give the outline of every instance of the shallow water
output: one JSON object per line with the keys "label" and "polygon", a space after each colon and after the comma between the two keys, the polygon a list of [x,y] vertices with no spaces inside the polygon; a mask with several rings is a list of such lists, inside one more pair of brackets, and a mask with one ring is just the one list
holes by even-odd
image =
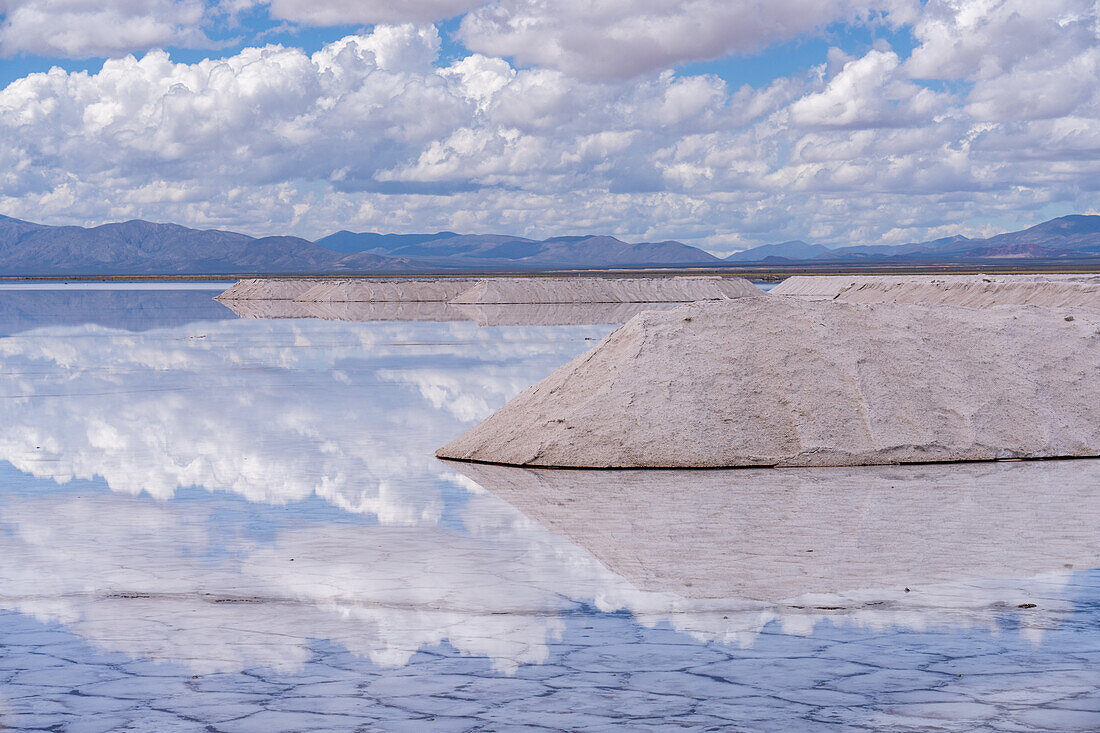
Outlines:
{"label": "shallow water", "polygon": [[1092,460],[883,468],[688,472],[554,472],[442,463],[432,451],[609,332],[613,326],[491,326],[472,322],[369,322],[239,319],[201,290],[116,290],[0,291],[0,724],[18,729],[265,730],[668,729],[1096,730],[1100,723],[1100,462]]}

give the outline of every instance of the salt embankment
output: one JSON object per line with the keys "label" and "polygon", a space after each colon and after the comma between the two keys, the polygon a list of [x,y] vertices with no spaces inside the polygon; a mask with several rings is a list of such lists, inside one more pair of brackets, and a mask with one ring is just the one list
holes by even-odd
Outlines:
{"label": "salt embankment", "polygon": [[223,304],[241,318],[276,319],[314,319],[365,322],[398,321],[419,321],[440,322],[469,321],[472,317],[457,307],[443,302],[428,301],[424,302],[380,301],[320,302],[305,302],[285,300],[224,300]]}
{"label": "salt embankment", "polygon": [[595,347],[523,392],[489,418],[439,450],[439,457],[506,464],[557,467],[641,467],[828,466],[1100,455],[1100,310],[1007,306],[984,309],[894,304],[858,304],[765,297],[691,305],[638,315]]}
{"label": "salt embankment", "polygon": [[216,299],[226,301],[248,300],[291,301],[324,280],[318,279],[296,278],[249,278],[237,281],[234,285],[216,297]]}
{"label": "salt embankment", "polygon": [[510,278],[396,278],[374,279],[362,278],[248,279],[239,281],[217,298],[223,302],[243,300],[289,300],[301,302],[449,302],[459,304],[571,304],[687,302],[762,295],[762,291],[747,280],[739,277],[699,276],[657,277],[593,277],[580,276],[567,278],[534,277]]}
{"label": "salt embankment", "polygon": [[979,308],[1010,304],[1058,307],[1088,307],[1100,309],[1100,275],[1028,275],[1008,276],[964,275],[926,276],[793,276],[772,289],[769,294],[810,299],[831,299],[855,303],[876,303],[883,302],[940,304]]}
{"label": "salt embankment", "polygon": [[545,304],[568,303],[635,303],[686,302],[728,299],[763,295],[762,291],[747,280],[739,277],[704,276],[648,277],[597,277],[580,276],[565,278],[534,277],[530,278],[485,278],[451,301],[457,304]]}
{"label": "salt embankment", "polygon": [[289,300],[307,302],[448,302],[471,288],[478,280],[467,278],[350,278],[343,279],[321,278],[255,278],[241,280],[216,298],[223,301],[246,300]]}

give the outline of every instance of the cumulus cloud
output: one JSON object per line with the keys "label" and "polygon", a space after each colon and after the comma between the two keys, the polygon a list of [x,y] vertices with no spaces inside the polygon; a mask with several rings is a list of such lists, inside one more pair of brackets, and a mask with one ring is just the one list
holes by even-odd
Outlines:
{"label": "cumulus cloud", "polygon": [[1044,119],[1070,115],[1086,105],[1095,116],[1097,103],[1097,76],[1100,71],[1100,6],[1090,0],[1056,0],[1040,3],[1023,0],[936,0],[930,3],[912,30],[919,43],[904,66],[909,75],[919,78],[961,79],[973,82],[966,110],[977,119],[994,121]]}
{"label": "cumulus cloud", "polygon": [[773,43],[792,39],[835,21],[853,19],[869,12],[874,5],[902,6],[902,3],[872,3],[856,0],[692,0],[674,3],[655,3],[650,0],[558,0],[549,3],[532,0],[500,0],[471,12],[462,21],[460,36],[470,49],[492,55],[514,57],[519,63],[553,67],[580,78],[625,78],[689,61],[759,51]]}
{"label": "cumulus cloud", "polygon": [[[222,58],[182,64],[161,52],[110,60],[97,73],[31,73],[0,92],[0,209],[9,214],[54,223],[89,223],[136,216],[315,238],[336,229],[497,231],[538,236],[602,230],[631,240],[676,238],[723,252],[780,238],[806,238],[835,244],[913,241],[956,233],[987,234],[988,220],[1027,226],[1052,208],[1087,210],[1097,178],[1097,25],[1093,9],[1078,0],[1061,0],[1046,10],[1016,3],[937,0],[924,6],[892,3],[887,22],[911,23],[918,45],[910,57],[881,42],[860,51],[832,49],[820,65],[757,87],[733,88],[719,76],[658,70],[615,81],[593,60],[564,53],[528,69],[503,59],[503,45],[441,62],[442,38],[432,25],[384,25],[328,43],[314,53],[278,45],[247,48]],[[736,11],[700,1],[646,11],[639,3],[585,5],[576,16],[610,32],[623,24],[643,35],[654,27],[678,29],[696,12],[735,24]],[[780,35],[817,24],[815,12],[847,17],[868,12],[852,3],[801,5],[790,0],[766,8],[742,7],[754,19],[776,17]],[[516,1],[474,9],[465,21],[470,29],[495,13],[544,13],[546,23],[571,24],[570,16]],[[1032,19],[1049,44],[1029,51],[1015,42],[1018,16]],[[601,46],[577,46],[578,52],[601,54]],[[611,55],[630,66],[626,52]],[[545,52],[532,40],[530,54]]]}
{"label": "cumulus cloud", "polygon": [[324,2],[313,0],[269,0],[270,13],[277,18],[308,25],[327,26],[349,24],[401,23],[406,22],[427,22],[445,19],[461,14],[482,4],[486,0],[328,0]]}
{"label": "cumulus cloud", "polygon": [[203,0],[0,0],[0,55],[28,54],[74,58],[109,56],[160,46],[211,47],[212,43],[201,30],[209,8]]}
{"label": "cumulus cloud", "polygon": [[854,128],[906,126],[929,121],[932,116],[946,107],[948,97],[899,78],[895,73],[900,63],[897,55],[891,51],[871,50],[865,57],[848,61],[822,91],[807,95],[793,103],[789,108],[793,123],[807,127],[843,127]]}

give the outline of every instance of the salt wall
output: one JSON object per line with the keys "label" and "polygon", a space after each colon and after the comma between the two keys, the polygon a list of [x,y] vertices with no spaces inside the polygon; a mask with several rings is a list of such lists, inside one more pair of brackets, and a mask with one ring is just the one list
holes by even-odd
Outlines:
{"label": "salt wall", "polygon": [[626,278],[582,277],[565,278],[496,278],[484,279],[454,299],[455,304],[607,303],[688,302],[706,300],[718,300],[763,295],[762,291],[746,279],[735,277],[642,277]]}
{"label": "salt wall", "polygon": [[638,315],[598,345],[519,395],[492,416],[438,451],[439,457],[507,464],[555,467],[638,467],[833,466],[1100,455],[1100,310],[1009,305],[982,309],[885,303],[863,304],[775,297],[692,304]]}
{"label": "salt wall", "polygon": [[578,276],[567,278],[545,278],[539,277],[470,279],[466,278],[314,279],[248,279],[240,281],[217,297],[223,301],[258,300],[284,300],[300,302],[450,302],[458,304],[539,304],[687,302],[763,295],[761,291],[744,278],[709,276],[650,277],[627,277],[615,278]]}
{"label": "salt wall", "polygon": [[955,276],[793,276],[771,289],[770,294],[811,299],[831,299],[856,303],[894,302],[955,305],[982,308],[1008,304],[1023,304],[1057,307],[1088,307],[1100,309],[1100,275],[1032,275],[1010,276],[959,275]]}
{"label": "salt wall", "polygon": [[478,280],[463,278],[399,278],[379,279],[353,278],[345,279],[311,278],[255,278],[240,280],[217,298],[223,301],[246,300],[288,300],[302,302],[447,302],[472,287]]}

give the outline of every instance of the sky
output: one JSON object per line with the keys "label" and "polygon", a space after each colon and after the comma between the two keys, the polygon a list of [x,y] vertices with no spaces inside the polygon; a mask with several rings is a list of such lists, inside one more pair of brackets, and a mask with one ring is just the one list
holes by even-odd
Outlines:
{"label": "sky", "polygon": [[43,223],[91,225],[133,218],[313,239],[335,231],[506,233],[536,238],[600,232],[632,241],[680,240],[720,254],[793,238],[829,245],[903,243],[951,235],[988,236],[1070,213],[1100,213],[1100,2],[1096,0],[197,0],[0,0],[0,213]]}

